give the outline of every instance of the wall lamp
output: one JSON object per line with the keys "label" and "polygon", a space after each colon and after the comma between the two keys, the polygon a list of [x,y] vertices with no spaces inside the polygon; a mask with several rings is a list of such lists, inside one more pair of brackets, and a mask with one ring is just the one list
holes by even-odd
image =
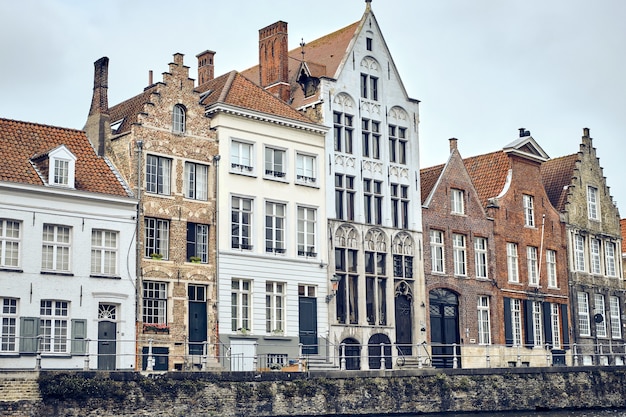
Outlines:
{"label": "wall lamp", "polygon": [[332,293],[327,295],[325,299],[326,303],[328,303],[336,296],[339,283],[341,281],[341,277],[337,275],[333,275],[330,280],[332,288]]}

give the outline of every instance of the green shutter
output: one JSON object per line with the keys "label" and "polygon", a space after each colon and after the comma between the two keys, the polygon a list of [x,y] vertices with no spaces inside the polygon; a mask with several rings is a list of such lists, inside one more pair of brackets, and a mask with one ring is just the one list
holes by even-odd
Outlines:
{"label": "green shutter", "polygon": [[72,328],[71,353],[78,355],[87,353],[87,344],[86,340],[87,334],[87,321],[84,319],[72,319]]}
{"label": "green shutter", "polygon": [[19,342],[20,353],[37,353],[37,338],[39,327],[39,319],[35,317],[21,317],[20,320],[20,344]]}

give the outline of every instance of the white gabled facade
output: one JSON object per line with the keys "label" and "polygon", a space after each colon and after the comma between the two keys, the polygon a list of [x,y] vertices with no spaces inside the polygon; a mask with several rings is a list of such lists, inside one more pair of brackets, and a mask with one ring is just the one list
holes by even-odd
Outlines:
{"label": "white gabled facade", "polygon": [[0,268],[0,295],[2,330],[0,350],[0,369],[33,369],[37,366],[48,369],[135,369],[135,232],[136,200],[131,198],[76,190],[68,187],[33,185],[2,181],[0,185],[0,243],[2,254]]}

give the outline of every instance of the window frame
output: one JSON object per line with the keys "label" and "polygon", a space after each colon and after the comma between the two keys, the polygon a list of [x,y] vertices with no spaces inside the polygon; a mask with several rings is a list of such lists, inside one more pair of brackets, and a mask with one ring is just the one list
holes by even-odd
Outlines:
{"label": "window frame", "polygon": [[477,302],[477,311],[478,315],[477,319],[478,333],[478,345],[491,345],[490,313],[490,305],[489,296],[483,295],[479,295]]}
{"label": "window frame", "polygon": [[560,305],[556,303],[550,303],[550,321],[552,337],[552,348],[557,349],[561,348],[560,319]]}
{"label": "window frame", "polygon": [[522,325],[521,304],[521,300],[516,298],[512,298],[510,303],[511,313],[511,325],[513,346],[522,346]]}
{"label": "window frame", "polygon": [[579,332],[581,336],[587,337],[591,337],[591,324],[590,319],[589,300],[588,293],[580,291],[577,294],[577,304],[578,326]]}
{"label": "window frame", "polygon": [[610,241],[604,242],[605,254],[605,261],[606,275],[610,277],[617,277],[617,267],[615,257],[616,247],[615,243]]}
{"label": "window frame", "polygon": [[597,314],[601,314],[603,319],[601,322],[594,321],[596,329],[596,337],[606,339],[604,338],[608,338],[608,329],[607,327],[605,298],[604,294],[594,293],[594,316]]}
{"label": "window frame", "polygon": [[474,238],[475,267],[475,273],[477,278],[488,279],[489,275],[488,254],[488,239],[485,237],[481,237],[479,236]]}
{"label": "window frame", "polygon": [[186,227],[186,249],[187,261],[191,261],[191,257],[195,257],[200,258],[200,263],[205,264],[209,263],[210,224],[206,224],[191,222],[187,222]]}
{"label": "window frame", "polygon": [[265,200],[265,253],[286,254],[286,234],[287,212],[287,203]]}
{"label": "window frame", "polygon": [[161,195],[171,195],[172,165],[172,159],[167,157],[151,154],[146,155],[146,176],[145,180],[147,193]]}
{"label": "window frame", "polygon": [[342,112],[334,111],[333,114],[333,124],[334,146],[334,151],[347,154],[353,154],[354,148],[353,149],[354,120],[354,116],[350,114]]}
{"label": "window frame", "polygon": [[457,233],[452,234],[453,253],[454,275],[458,276],[467,277],[467,239],[466,235]]}
{"label": "window frame", "polygon": [[142,287],[142,322],[145,324],[167,324],[168,291],[168,283],[159,281],[144,280]]}
{"label": "window frame", "polygon": [[232,138],[230,145],[230,172],[236,174],[249,175],[253,176],[255,163],[254,158],[254,143],[238,139]]}
{"label": "window frame", "polygon": [[382,181],[367,178],[363,179],[364,211],[365,223],[376,225],[381,225],[383,216],[382,209],[383,198],[382,191]]}
{"label": "window frame", "polygon": [[432,229],[430,231],[431,264],[431,272],[441,274],[445,274],[445,247],[444,232],[440,230]]}
{"label": "window frame", "polygon": [[202,164],[189,161],[185,161],[184,168],[184,188],[185,198],[201,201],[208,201],[208,180],[209,166],[205,164]]}
{"label": "window frame", "polygon": [[522,199],[523,197],[524,222],[525,226],[530,227],[536,227],[535,217],[534,198],[533,196],[527,194],[523,194]]}
{"label": "window frame", "polygon": [[598,203],[598,188],[590,185],[587,185],[587,206],[588,218],[591,220],[600,221],[600,206]]}
{"label": "window frame", "polygon": [[590,273],[599,275],[602,274],[601,248],[602,246],[601,240],[597,238],[590,238]]}
{"label": "window frame", "polygon": [[14,269],[20,268],[21,264],[22,234],[22,221],[13,219],[4,218],[0,218],[0,268],[5,268]]}
{"label": "window frame", "polygon": [[317,156],[300,152],[296,152],[296,183],[302,185],[317,185]]}
{"label": "window frame", "polygon": [[159,254],[163,260],[169,260],[170,232],[170,221],[171,220],[145,216],[144,219],[144,257],[149,258],[153,256],[153,254]]}
{"label": "window frame", "polygon": [[575,270],[583,272],[586,271],[585,248],[585,237],[577,233],[574,236],[574,246],[573,244]]}
{"label": "window frame", "polygon": [[539,277],[538,253],[539,249],[533,246],[527,246],[527,263],[528,285],[531,286],[540,286]]}
{"label": "window frame", "polygon": [[317,258],[317,209],[315,208],[299,205],[297,208],[297,252],[298,256]]}
{"label": "window frame", "polygon": [[38,335],[42,335],[39,345],[40,352],[50,353],[65,354],[70,353],[70,302],[65,300],[45,299],[40,300],[39,319],[39,331]]}
{"label": "window frame", "polygon": [[519,276],[519,265],[518,244],[513,242],[507,242],[507,272],[508,282],[513,283],[520,283]]}
{"label": "window frame", "polygon": [[118,276],[119,248],[119,231],[93,228],[91,235],[91,275],[114,276]]}
{"label": "window frame", "polygon": [[[41,271],[50,272],[70,273],[72,264],[72,249],[73,241],[72,236],[73,228],[70,226],[48,223],[44,223],[42,237],[42,248]],[[58,240],[60,228],[66,230],[67,241],[62,241]],[[47,228],[52,228],[52,240],[46,240]],[[48,252],[46,248],[51,248],[50,258],[48,259]]]}
{"label": "window frame", "polygon": [[285,303],[286,283],[274,281],[266,281],[266,325],[265,327],[266,333],[281,333],[285,331],[285,316],[286,318]]}
{"label": "window frame", "polygon": [[453,188],[450,189],[451,209],[451,214],[460,215],[465,215],[464,198],[464,190]]}
{"label": "window frame", "polygon": [[619,297],[615,296],[609,296],[609,311],[610,319],[611,339],[622,339],[622,331],[621,314],[620,301]]}
{"label": "window frame", "polygon": [[176,134],[184,134],[186,131],[186,110],[184,106],[180,104],[175,104],[172,109],[172,132]]}
{"label": "window frame", "polygon": [[[253,250],[253,245],[254,207],[254,199],[241,196],[231,196],[231,249],[248,250]],[[238,221],[234,221],[236,215]],[[237,201],[237,205],[235,205],[235,201]]]}
{"label": "window frame", "polygon": [[538,347],[542,347],[544,343],[543,314],[543,303],[540,301],[532,301],[532,316],[533,324],[532,328],[533,332],[533,340],[534,346]]}
{"label": "window frame", "polygon": [[[282,181],[286,181],[287,169],[287,153],[285,149],[272,146],[264,146],[264,178]],[[276,161],[278,155],[280,156],[281,161]]]}
{"label": "window frame", "polygon": [[17,352],[19,347],[19,331],[19,299],[14,297],[0,297],[0,352],[7,353]]}
{"label": "window frame", "polygon": [[550,249],[546,249],[546,260],[547,280],[549,288],[558,288],[558,281],[557,258],[557,251]]}
{"label": "window frame", "polygon": [[344,174],[335,174],[335,214],[337,219],[354,221],[355,215],[355,200],[356,190],[354,185],[356,177]]}
{"label": "window frame", "polygon": [[250,279],[236,278],[231,278],[231,331],[252,331],[252,307],[253,283]]}
{"label": "window frame", "polygon": [[408,185],[399,184],[397,183],[391,183],[390,191],[391,195],[392,219],[392,226],[396,228],[408,229],[409,221],[409,210]]}

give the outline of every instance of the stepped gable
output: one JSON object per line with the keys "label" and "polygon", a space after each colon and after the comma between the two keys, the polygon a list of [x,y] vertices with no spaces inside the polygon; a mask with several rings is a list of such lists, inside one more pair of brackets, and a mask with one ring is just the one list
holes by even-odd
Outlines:
{"label": "stepped gable", "polygon": [[306,123],[315,123],[315,122],[252,82],[237,71],[231,71],[202,85],[204,92],[200,103],[208,107],[215,104],[226,104],[244,109],[255,111],[269,115],[282,117]]}
{"label": "stepped gable", "polygon": [[45,160],[49,152],[62,145],[66,146],[73,155],[77,158],[75,168],[75,190],[129,197],[124,187],[105,159],[97,156],[84,131],[0,118],[0,143],[3,162],[0,166],[0,181],[19,183],[42,186],[47,184],[37,170],[38,165],[44,168],[48,165]]}
{"label": "stepped gable", "polygon": [[541,174],[545,190],[553,206],[560,212],[564,212],[568,192],[568,188],[571,183],[576,165],[579,160],[577,153],[548,160],[541,165]]}
{"label": "stepped gable", "polygon": [[[111,123],[116,128],[112,131],[112,135],[116,135],[129,132],[133,123],[138,123],[138,115],[144,111],[144,106],[150,101],[150,96],[157,88],[158,83],[145,88],[143,92],[129,99],[109,108],[110,119]],[[120,121],[122,122],[118,125],[117,125]]]}
{"label": "stepped gable", "polygon": [[462,159],[471,178],[480,200],[484,207],[487,207],[490,199],[498,196],[504,188],[510,167],[510,163],[509,158],[503,150]]}

